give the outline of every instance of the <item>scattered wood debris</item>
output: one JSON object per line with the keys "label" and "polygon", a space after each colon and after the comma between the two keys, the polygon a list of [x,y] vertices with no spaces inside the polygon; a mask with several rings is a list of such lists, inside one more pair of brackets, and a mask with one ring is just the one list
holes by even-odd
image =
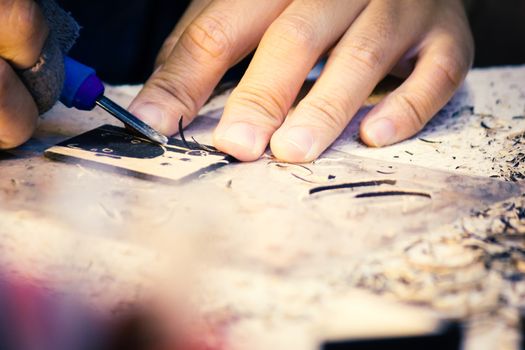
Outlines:
{"label": "scattered wood debris", "polygon": [[494,312],[506,307],[525,307],[525,194],[476,211],[454,223],[417,237],[400,240],[394,245],[369,255],[352,268],[347,281],[351,284],[383,294],[390,294],[403,300],[431,305],[436,309],[451,315],[466,317],[483,312]]}
{"label": "scattered wood debris", "polygon": [[344,183],[315,187],[309,190],[309,194],[311,195],[322,192],[329,191],[345,189],[353,189],[363,187],[371,187],[385,185],[394,185],[398,182],[395,180],[385,179],[383,180],[378,180],[364,181],[358,182]]}
{"label": "scattered wood debris", "polygon": [[401,196],[410,196],[423,197],[431,199],[433,197],[428,193],[423,192],[407,191],[380,191],[378,192],[371,192],[361,193],[356,195],[355,198],[365,198],[380,197]]}
{"label": "scattered wood debris", "polygon": [[492,170],[497,172],[496,176],[506,180],[515,182],[525,179],[525,132],[509,136],[502,149],[497,156],[492,158],[493,166]]}
{"label": "scattered wood debris", "polygon": [[440,144],[443,142],[441,141],[436,141],[430,140],[423,138],[419,137],[421,138],[417,138],[421,141],[427,143],[436,144]]}

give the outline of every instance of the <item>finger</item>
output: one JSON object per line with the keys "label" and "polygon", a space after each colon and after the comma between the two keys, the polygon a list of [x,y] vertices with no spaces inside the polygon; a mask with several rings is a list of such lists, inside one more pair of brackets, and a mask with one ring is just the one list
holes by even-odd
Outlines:
{"label": "finger", "polygon": [[271,26],[263,38],[245,75],[228,100],[221,120],[214,134],[214,143],[216,147],[244,161],[256,160],[263,153],[274,131],[281,125],[309,72],[323,52],[330,48],[349,26],[364,6],[365,1],[354,1],[350,7],[347,0],[318,1],[308,0],[299,0],[293,2]]}
{"label": "finger", "polygon": [[403,140],[415,134],[422,129],[429,120],[447,103],[462,83],[472,63],[472,45],[459,46],[456,37],[449,35],[440,35],[440,37],[430,39],[433,43],[422,51],[413,73],[404,83],[371,111],[363,121],[361,125],[361,138],[368,145],[378,147],[392,144]]}
{"label": "finger", "polygon": [[6,149],[15,147],[21,144],[30,138],[36,127],[38,114],[37,108],[30,94],[9,64],[4,60],[0,59],[0,149]]}
{"label": "finger", "polygon": [[34,0],[13,0],[9,1],[3,1],[0,7],[0,56],[18,69],[26,69],[32,67],[37,61],[40,55],[48,34],[48,28],[47,23],[39,7]]}
{"label": "finger", "polygon": [[310,92],[298,105],[282,126],[273,136],[271,142],[272,151],[277,158],[292,162],[306,162],[316,158],[335,140],[358,110],[380,80],[387,74],[413,41],[417,30],[413,24],[392,14],[394,9],[399,9],[399,2],[372,2],[360,15],[333,50],[322,74]]}
{"label": "finger", "polygon": [[251,2],[248,7],[245,0],[233,0],[229,1],[216,1],[211,4],[190,24],[178,42],[164,65],[153,74],[132,104],[130,110],[151,125],[166,134],[175,134],[178,130],[178,121],[183,114],[186,125],[192,120],[229,67],[253,50],[267,27],[284,9],[283,1],[264,1]]}
{"label": "finger", "polygon": [[173,49],[189,24],[204,10],[206,6],[210,4],[212,0],[193,0],[188,7],[185,12],[182,18],[178,21],[176,26],[164,43],[157,57],[155,64],[156,69],[160,66],[167,60]]}

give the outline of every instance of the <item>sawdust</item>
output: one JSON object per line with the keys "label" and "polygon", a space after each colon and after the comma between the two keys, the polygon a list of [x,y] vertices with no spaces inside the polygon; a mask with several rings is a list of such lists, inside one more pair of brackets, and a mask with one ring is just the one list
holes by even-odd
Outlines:
{"label": "sawdust", "polygon": [[507,308],[525,308],[525,296],[522,292],[525,288],[525,196],[518,196],[508,200],[473,212],[468,216],[435,232],[412,239],[399,242],[395,245],[381,251],[375,252],[357,265],[348,278],[348,283],[382,294],[389,294],[406,301],[427,304],[449,316],[466,318],[476,316],[488,312],[498,312]]}
{"label": "sawdust", "polygon": [[495,158],[494,161],[498,167],[500,177],[508,181],[516,182],[516,181],[525,179],[525,131],[517,134],[509,136],[504,144],[503,148]]}

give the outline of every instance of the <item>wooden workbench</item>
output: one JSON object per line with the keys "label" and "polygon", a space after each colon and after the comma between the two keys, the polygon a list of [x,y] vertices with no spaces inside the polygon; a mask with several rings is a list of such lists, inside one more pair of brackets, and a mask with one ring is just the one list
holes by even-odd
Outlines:
{"label": "wooden workbench", "polygon": [[[3,272],[41,281],[58,293],[70,293],[101,312],[110,313],[121,306],[169,291],[188,299],[200,313],[225,320],[229,341],[233,349],[314,349],[323,337],[352,333],[356,323],[355,304],[361,302],[373,306],[377,300],[355,288],[377,294],[383,299],[415,302],[446,317],[465,319],[470,327],[466,349],[512,349],[517,347],[518,308],[525,303],[525,256],[522,252],[525,230],[523,186],[525,139],[525,66],[472,71],[461,91],[421,134],[410,140],[385,149],[368,149],[357,141],[358,117],[322,159],[304,167],[276,162],[269,153],[256,163],[230,165],[184,185],[161,184],[77,165],[57,163],[43,158],[43,151],[53,144],[103,124],[115,122],[101,111],[77,112],[58,106],[44,117],[34,138],[20,149],[0,154],[0,259]],[[371,189],[347,189],[309,195],[310,189],[326,184],[390,180],[377,188],[423,193],[427,196],[358,197]],[[210,135],[226,96],[218,96],[201,111],[202,117],[185,132],[203,143],[210,143]],[[138,87],[109,88],[109,95],[125,106],[138,91]]]}

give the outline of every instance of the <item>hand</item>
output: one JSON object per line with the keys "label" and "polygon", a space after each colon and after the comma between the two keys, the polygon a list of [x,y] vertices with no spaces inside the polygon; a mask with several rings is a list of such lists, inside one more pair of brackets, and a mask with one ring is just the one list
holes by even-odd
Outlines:
{"label": "hand", "polygon": [[[390,73],[407,78],[404,83],[371,111],[361,124],[361,138],[366,144],[377,147],[396,143],[417,133],[450,98],[462,82],[473,61],[473,42],[461,0],[330,0],[276,0],[268,1],[217,0],[201,1],[199,10],[193,9],[168,40],[159,58],[159,66],[130,107],[133,112],[166,134],[176,134],[178,120],[182,114],[187,125],[195,116],[225,72],[233,65],[257,47],[253,60],[236,89],[232,92],[214,136],[215,146],[241,160],[250,161],[259,158],[269,143],[275,156],[285,161],[304,162],[317,158],[340,134],[380,80]],[[309,71],[325,53],[329,57],[324,71],[312,89],[290,114],[290,109]]]}
{"label": "hand", "polygon": [[36,127],[38,116],[38,109],[31,95],[13,69],[26,69],[32,67],[37,61],[48,34],[47,24],[38,6],[34,0],[12,0],[10,1],[0,1],[0,150],[15,147],[28,140]]}

